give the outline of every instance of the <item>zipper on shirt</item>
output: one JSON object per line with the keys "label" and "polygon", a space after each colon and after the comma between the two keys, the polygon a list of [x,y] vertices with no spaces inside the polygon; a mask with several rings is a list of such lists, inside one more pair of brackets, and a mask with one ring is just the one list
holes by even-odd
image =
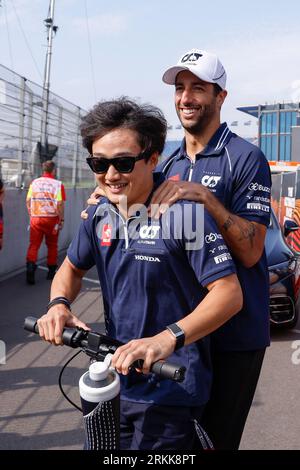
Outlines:
{"label": "zipper on shirt", "polygon": [[129,240],[128,231],[127,222],[122,216],[120,213],[110,206],[109,209],[112,212],[120,219],[122,223],[122,227],[124,231],[124,235],[125,239],[124,238],[125,244],[125,249],[127,249],[129,245]]}
{"label": "zipper on shirt", "polygon": [[192,180],[192,176],[195,163],[195,162],[191,160],[190,165],[188,180],[190,182]]}
{"label": "zipper on shirt", "polygon": [[123,218],[123,216],[117,211],[110,207],[110,210],[114,213],[121,219],[122,223],[122,227],[124,231],[124,235],[125,247],[126,251],[129,247],[129,242],[128,225],[131,220],[133,220],[139,218],[138,216],[134,216],[127,219],[127,220]]}

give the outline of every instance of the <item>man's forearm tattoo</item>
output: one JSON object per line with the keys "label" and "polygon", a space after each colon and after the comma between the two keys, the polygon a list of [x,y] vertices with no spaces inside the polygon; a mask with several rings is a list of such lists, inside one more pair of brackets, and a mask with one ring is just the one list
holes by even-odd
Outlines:
{"label": "man's forearm tattoo", "polygon": [[242,228],[241,226],[240,231],[241,235],[240,240],[247,239],[249,239],[251,247],[253,247],[253,243],[255,236],[256,231],[255,224],[254,224],[251,222],[249,222],[246,228]]}
{"label": "man's forearm tattoo", "polygon": [[231,216],[229,216],[225,223],[223,225],[224,230],[226,230],[226,232],[233,223],[234,225],[234,221]]}
{"label": "man's forearm tattoo", "polygon": [[233,224],[237,225],[240,232],[240,237],[237,239],[240,241],[247,239],[251,242],[250,243],[251,247],[253,247],[253,241],[255,237],[256,231],[255,225],[251,222],[247,223],[247,227],[242,227],[237,223],[234,220],[230,215],[223,225],[222,228],[227,231]]}

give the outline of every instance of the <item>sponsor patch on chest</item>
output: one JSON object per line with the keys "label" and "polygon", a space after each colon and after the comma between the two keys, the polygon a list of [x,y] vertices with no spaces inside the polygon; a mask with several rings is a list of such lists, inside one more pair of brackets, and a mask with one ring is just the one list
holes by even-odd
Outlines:
{"label": "sponsor patch on chest", "polygon": [[110,224],[105,224],[103,227],[102,231],[101,240],[101,246],[110,246],[111,244],[112,232],[112,228]]}

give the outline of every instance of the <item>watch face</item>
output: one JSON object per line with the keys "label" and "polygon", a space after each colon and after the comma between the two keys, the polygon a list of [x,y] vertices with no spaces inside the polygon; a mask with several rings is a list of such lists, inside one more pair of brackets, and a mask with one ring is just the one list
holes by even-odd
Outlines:
{"label": "watch face", "polygon": [[175,337],[176,338],[176,342],[175,351],[183,346],[185,341],[185,334],[183,330],[176,324],[174,323],[175,324],[168,325],[167,328]]}
{"label": "watch face", "polygon": [[178,338],[183,335],[184,335],[183,331],[181,330],[176,332],[175,333],[176,338]]}
{"label": "watch face", "polygon": [[183,334],[184,336],[184,333],[182,329],[176,324],[172,324],[167,327],[176,337],[177,337]]}

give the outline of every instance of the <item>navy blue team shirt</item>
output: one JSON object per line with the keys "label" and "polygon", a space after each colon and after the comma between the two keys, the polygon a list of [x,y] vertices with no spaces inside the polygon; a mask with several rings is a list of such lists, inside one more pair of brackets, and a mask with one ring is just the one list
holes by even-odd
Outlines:
{"label": "navy blue team shirt", "polygon": [[[176,152],[157,167],[157,171],[162,171],[169,180],[184,180],[200,183],[208,188],[230,212],[244,218],[264,225],[268,228],[270,217],[270,203],[271,181],[269,165],[264,155],[260,149],[230,131],[226,123],[222,123],[202,152],[198,153],[193,164],[186,152],[185,138],[180,147]],[[265,251],[258,263],[250,268],[244,267],[239,260],[233,257],[237,270],[237,274],[242,288],[244,300],[243,309],[218,330],[212,334],[212,346],[217,350],[223,351],[246,350],[254,350],[264,348],[270,344],[269,321],[269,281]],[[216,243],[212,240],[207,242],[211,249]]]}
{"label": "navy blue team shirt", "polygon": [[[175,210],[172,216],[167,219],[151,220],[146,213],[138,212],[128,220],[124,220],[116,207],[105,198],[101,198],[99,205],[88,209],[89,215],[88,220],[82,221],[78,232],[67,251],[68,258],[79,269],[87,270],[96,265],[101,286],[104,306],[107,334],[125,343],[132,339],[152,336],[164,330],[166,326],[179,320],[193,311],[207,293],[206,285],[215,280],[235,272],[235,267],[230,254],[211,216],[203,210],[203,206],[190,201],[180,201],[174,206]],[[159,378],[153,374],[143,375],[133,371],[127,376],[121,376],[121,398],[131,401],[173,406],[201,406],[208,401],[212,378],[209,339],[206,337],[173,353],[168,359],[187,368],[185,381],[179,384],[166,379]],[[195,228],[202,233],[204,246],[192,244]],[[155,175],[154,190],[165,179],[161,176]],[[188,205],[190,216],[183,219],[179,217]],[[215,237],[213,247],[204,241]],[[190,235],[186,227],[189,223],[193,228]],[[198,209],[202,208],[202,218]]]}

